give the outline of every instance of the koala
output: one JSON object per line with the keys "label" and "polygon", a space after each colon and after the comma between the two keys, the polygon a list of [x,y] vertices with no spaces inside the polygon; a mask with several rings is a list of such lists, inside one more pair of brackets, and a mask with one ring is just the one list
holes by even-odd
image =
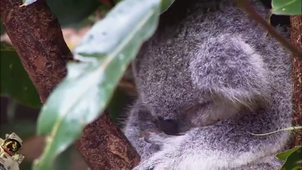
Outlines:
{"label": "koala", "polygon": [[[176,0],[172,6],[160,18],[159,25],[156,32],[151,39],[145,42],[133,64],[133,69],[139,97],[130,110],[123,132],[141,156],[141,162],[134,170],[221,170],[225,169],[238,170],[272,170],[279,169],[282,164],[275,158],[276,154],[287,147],[291,132],[282,132],[265,136],[255,136],[250,133],[260,134],[274,131],[291,126],[291,97],[292,93],[291,80],[291,54],[264,29],[235,4],[233,0]],[[268,11],[259,0],[249,0],[250,5],[264,18],[268,15]],[[276,27],[284,35],[281,28]]]}

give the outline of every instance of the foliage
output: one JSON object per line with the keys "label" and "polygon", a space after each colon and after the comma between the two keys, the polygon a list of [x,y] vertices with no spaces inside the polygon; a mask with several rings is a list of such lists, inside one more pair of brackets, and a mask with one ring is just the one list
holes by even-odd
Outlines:
{"label": "foliage", "polygon": [[301,15],[302,13],[302,1],[300,0],[272,0],[272,12],[273,14],[284,15]]}
{"label": "foliage", "polygon": [[95,25],[84,38],[80,46],[75,49],[75,57],[83,62],[80,63],[69,63],[67,67],[68,71],[68,75],[57,87],[52,93],[43,107],[38,122],[38,134],[44,134],[48,135],[45,149],[40,159],[35,162],[34,169],[50,169],[55,157],[67,148],[80,134],[83,128],[86,124],[92,122],[103,111],[109,100],[115,87],[129,63],[135,56],[141,44],[152,35],[156,28],[160,9],[160,0],[148,0],[144,1],[136,0],[125,0],[118,4],[113,10],[109,12],[106,18]]}
{"label": "foliage", "polygon": [[26,6],[31,4],[37,1],[35,0],[22,0],[23,4],[22,6]]}
{"label": "foliage", "polygon": [[59,21],[62,27],[70,26],[74,23],[78,23],[84,20],[85,19],[95,11],[102,5],[101,1],[97,0],[51,0],[47,0],[47,2],[52,12],[55,14]]}
{"label": "foliage", "polygon": [[284,166],[283,164],[282,170],[298,170],[302,168],[302,146],[297,146],[293,148],[277,155],[277,156],[281,161],[285,161]]}
{"label": "foliage", "polygon": [[[38,121],[37,128],[38,133],[48,135],[47,144],[43,154],[39,160],[35,163],[34,169],[42,169],[49,170],[54,163],[56,169],[64,168],[68,169],[70,154],[73,149],[69,147],[75,139],[79,136],[84,126],[95,119],[104,109],[108,105],[110,112],[117,112],[120,103],[113,103],[119,100],[125,100],[120,92],[116,92],[117,96],[112,98],[113,92],[124,71],[129,63],[135,56],[141,44],[152,35],[157,25],[159,13],[167,10],[174,0],[124,0],[110,11],[105,19],[95,24],[75,51],[77,59],[81,60],[81,63],[68,63],[68,75],[64,80],[53,92],[43,107]],[[40,107],[41,105],[38,94],[25,71],[14,49],[8,44],[1,42],[1,94],[9,96],[31,107]],[[91,17],[98,10],[108,8],[108,0],[46,0],[52,11],[58,18],[62,27],[77,25]],[[301,14],[301,0],[272,0],[273,14],[288,15]],[[7,131],[17,131],[20,136],[24,138],[34,134],[35,124],[21,123],[17,125],[1,126],[1,134]],[[297,165],[293,164],[298,161],[297,155],[301,152],[301,147],[277,155],[280,159],[286,161],[283,168],[288,169]],[[23,9],[37,0],[24,0]],[[5,31],[1,24],[1,34]],[[107,105],[111,97],[113,102]],[[28,162],[23,165],[28,167]]]}
{"label": "foliage", "polygon": [[33,84],[26,73],[16,52],[13,47],[6,43],[2,42],[0,43],[1,65],[1,95],[6,95],[11,97],[19,101],[24,104],[32,107],[37,108],[41,106],[41,102],[40,101],[39,96]]}

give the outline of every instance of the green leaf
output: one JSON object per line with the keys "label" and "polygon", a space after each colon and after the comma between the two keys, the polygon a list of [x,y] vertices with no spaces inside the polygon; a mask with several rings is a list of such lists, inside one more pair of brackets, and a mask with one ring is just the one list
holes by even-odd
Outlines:
{"label": "green leaf", "polygon": [[100,2],[102,1],[96,0],[46,0],[52,12],[55,14],[59,21],[62,27],[65,27],[77,24],[85,19],[98,9],[103,3]]}
{"label": "green leaf", "polygon": [[300,0],[273,0],[272,3],[272,12],[273,14],[286,15],[301,15],[302,13],[302,1]]}
{"label": "green leaf", "polygon": [[277,158],[283,161],[286,161],[281,169],[284,170],[299,170],[297,169],[302,168],[302,146],[297,146],[293,148],[277,155]]}
{"label": "green leaf", "polygon": [[6,95],[15,99],[25,105],[35,108],[41,107],[41,103],[37,92],[28,75],[24,69],[22,64],[16,52],[13,47],[6,43],[2,42],[1,41],[0,46],[1,72],[0,82],[1,84],[1,95]]}
{"label": "green leaf", "polygon": [[163,13],[173,4],[174,0],[162,0],[161,5],[161,13]]}
{"label": "green leaf", "polygon": [[296,147],[298,146],[295,147],[284,152],[278,154],[277,157],[279,160],[285,161],[288,157],[288,156],[300,148],[301,147]]}
{"label": "green leaf", "polygon": [[111,11],[110,11],[105,19],[95,24],[94,26],[84,38],[81,44],[75,49],[76,57],[83,63],[70,63],[67,65],[68,73],[67,77],[61,82],[49,97],[40,114],[38,122],[38,133],[48,135],[45,149],[41,157],[35,164],[34,170],[49,170],[56,156],[66,149],[80,134],[84,126],[94,120],[101,114],[111,97],[114,89],[130,61],[135,57],[142,43],[150,37],[154,32],[157,26],[160,9],[160,0],[125,0],[120,3]]}
{"label": "green leaf", "polygon": [[20,6],[27,6],[37,1],[38,0],[22,0],[23,4]]}

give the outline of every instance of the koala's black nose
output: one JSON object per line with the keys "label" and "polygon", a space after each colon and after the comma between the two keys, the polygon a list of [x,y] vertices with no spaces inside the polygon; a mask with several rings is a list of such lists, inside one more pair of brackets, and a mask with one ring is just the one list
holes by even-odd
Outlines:
{"label": "koala's black nose", "polygon": [[171,119],[163,119],[162,117],[158,117],[157,121],[158,127],[161,130],[168,135],[177,135],[178,133],[178,125],[176,121]]}

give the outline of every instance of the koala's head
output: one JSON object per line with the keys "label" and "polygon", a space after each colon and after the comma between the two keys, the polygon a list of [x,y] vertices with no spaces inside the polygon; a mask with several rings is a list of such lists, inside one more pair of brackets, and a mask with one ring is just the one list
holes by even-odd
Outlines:
{"label": "koala's head", "polygon": [[[214,110],[211,109],[213,105],[212,100],[212,96],[197,89],[192,83],[191,74],[188,69],[188,62],[177,54],[175,54],[175,58],[162,56],[163,57],[148,56],[145,54],[138,57],[133,64],[136,80],[136,84],[141,101],[148,109],[153,116],[158,122],[159,128],[164,129],[167,134],[173,134],[177,132],[183,132],[188,130],[193,127],[207,125],[217,121],[215,118]],[[168,58],[174,60],[169,62]],[[144,51],[147,47],[143,47]]]}
{"label": "koala's head", "polygon": [[[169,40],[156,42],[156,39],[143,46],[138,57],[134,63],[134,69],[137,87],[141,101],[148,109],[155,119],[159,120],[159,126],[167,128],[169,132],[174,133],[173,129],[177,128],[177,132],[183,132],[195,127],[206,126],[221,120],[224,120],[236,114],[244,108],[249,107],[254,108],[250,101],[257,101],[261,96],[267,88],[265,84],[257,82],[266,82],[263,75],[253,70],[261,70],[249,63],[250,55],[247,55],[240,47],[230,50],[229,48],[237,45],[223,45],[220,51],[233,53],[235,49],[237,57],[242,58],[241,63],[245,62],[248,67],[234,71],[226,66],[227,62],[233,63],[232,57],[219,57],[225,55],[211,56],[211,47],[216,47],[216,43],[205,43],[203,53],[198,55],[197,61],[194,60],[199,51],[195,48],[190,46],[186,48],[176,46],[183,43],[174,43]],[[210,67],[207,71],[207,66],[210,63],[215,66],[220,64],[223,69],[218,66],[214,68]],[[161,34],[159,38],[166,39]],[[234,81],[225,83],[225,80]],[[213,73],[208,73],[210,68]],[[220,43],[220,38],[216,40]],[[258,59],[258,55],[253,56]],[[209,57],[201,55],[209,55]],[[208,61],[210,57],[212,61]],[[252,74],[244,74],[247,72]]]}

